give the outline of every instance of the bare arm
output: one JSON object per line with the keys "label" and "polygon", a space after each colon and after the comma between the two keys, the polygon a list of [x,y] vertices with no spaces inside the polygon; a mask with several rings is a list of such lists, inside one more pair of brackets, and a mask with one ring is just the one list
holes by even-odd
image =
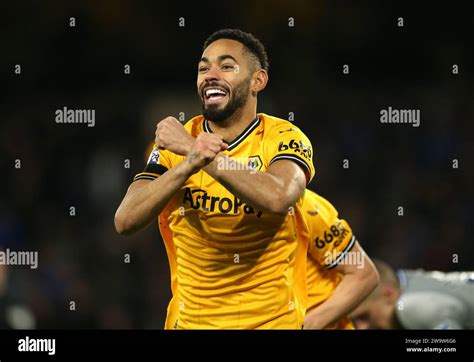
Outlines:
{"label": "bare arm", "polygon": [[[292,161],[286,160],[279,160],[270,165],[266,172],[251,170],[243,170],[236,167],[232,167],[230,163],[236,163],[238,162],[226,155],[221,153],[207,166],[203,169],[225,187],[232,193],[247,203],[259,209],[283,215],[287,213],[290,206],[294,205],[306,187],[306,180],[304,172],[297,164]],[[220,167],[220,165],[228,165],[227,169]]]}
{"label": "bare arm", "polygon": [[174,193],[179,190],[191,175],[212,161],[219,152],[227,147],[222,141],[220,136],[208,134],[201,134],[196,139],[185,160],[169,170],[153,181],[137,180],[130,186],[115,215],[115,227],[118,233],[126,235],[132,234],[150,224],[154,218],[156,218],[166,205]]}
{"label": "bare arm", "polygon": [[185,161],[168,171],[153,181],[147,180],[137,180],[130,185],[127,192],[115,214],[115,228],[119,234],[129,235],[147,226],[156,218],[166,205],[174,193],[182,186],[192,173],[189,162]]}
{"label": "bare arm", "polygon": [[351,252],[363,253],[363,262],[361,265],[351,264],[341,264],[335,267],[335,270],[341,273],[343,277],[340,283],[329,298],[320,305],[307,312],[304,325],[304,329],[321,329],[349,314],[377,285],[379,281],[379,277],[375,267],[371,261],[357,242]]}

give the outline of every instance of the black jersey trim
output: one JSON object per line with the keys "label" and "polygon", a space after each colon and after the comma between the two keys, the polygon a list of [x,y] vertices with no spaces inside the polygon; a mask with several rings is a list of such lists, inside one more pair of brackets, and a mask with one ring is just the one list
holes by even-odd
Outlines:
{"label": "black jersey trim", "polygon": [[305,160],[298,156],[293,154],[278,154],[280,155],[276,155],[270,162],[269,165],[276,161],[284,159],[291,160],[295,162],[301,166],[303,166],[303,168],[307,174],[307,179],[308,183],[311,177],[311,170],[308,164]]}
{"label": "black jersey trim", "polygon": [[341,252],[333,263],[327,265],[325,266],[329,269],[331,269],[335,267],[344,259],[348,252],[352,249],[356,242],[357,241],[354,235],[353,235],[349,243],[343,251]]}
{"label": "black jersey trim", "polygon": [[[252,132],[252,131],[256,129],[260,123],[261,122],[259,117],[257,116],[244,130],[244,131],[230,142],[225,142],[229,145],[227,150],[230,151],[235,148],[247,138]],[[208,133],[212,133],[214,132],[210,129],[208,120],[204,118],[204,122],[203,126],[204,130]]]}

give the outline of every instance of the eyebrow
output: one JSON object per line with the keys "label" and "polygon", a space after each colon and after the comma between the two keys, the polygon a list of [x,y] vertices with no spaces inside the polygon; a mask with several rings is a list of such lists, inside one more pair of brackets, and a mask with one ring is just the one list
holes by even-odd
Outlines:
{"label": "eyebrow", "polygon": [[[236,59],[236,58],[229,54],[223,54],[225,55],[221,55],[217,58],[220,63],[226,59],[230,59],[237,63],[239,62]],[[209,59],[206,57],[202,57],[200,60],[200,62],[204,62],[209,63]]]}

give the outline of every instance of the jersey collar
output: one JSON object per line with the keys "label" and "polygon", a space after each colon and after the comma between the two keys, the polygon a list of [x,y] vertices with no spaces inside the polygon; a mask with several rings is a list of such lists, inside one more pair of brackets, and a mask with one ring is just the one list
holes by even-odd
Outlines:
{"label": "jersey collar", "polygon": [[[250,135],[254,129],[256,129],[260,123],[260,119],[257,114],[255,119],[243,130],[241,134],[236,137],[230,142],[224,141],[224,142],[228,143],[228,149],[226,150],[230,151],[236,147]],[[203,127],[205,132],[209,133],[213,133],[209,126],[209,123],[207,119],[204,119]]]}

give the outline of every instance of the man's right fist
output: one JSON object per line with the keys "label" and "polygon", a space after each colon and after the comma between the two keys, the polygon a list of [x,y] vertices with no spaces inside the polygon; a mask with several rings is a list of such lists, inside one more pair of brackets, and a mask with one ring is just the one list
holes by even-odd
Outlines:
{"label": "man's right fist", "polygon": [[204,167],[211,162],[212,162],[219,152],[224,151],[228,148],[228,144],[224,143],[221,136],[217,134],[213,133],[202,133],[197,136],[191,149],[187,156],[186,160],[192,168],[193,172],[196,172],[200,169]]}
{"label": "man's right fist", "polygon": [[155,144],[158,149],[165,149],[179,155],[187,155],[191,148],[194,141],[194,138],[188,133],[184,127],[176,118],[169,116],[158,123],[156,127],[155,138]]}

